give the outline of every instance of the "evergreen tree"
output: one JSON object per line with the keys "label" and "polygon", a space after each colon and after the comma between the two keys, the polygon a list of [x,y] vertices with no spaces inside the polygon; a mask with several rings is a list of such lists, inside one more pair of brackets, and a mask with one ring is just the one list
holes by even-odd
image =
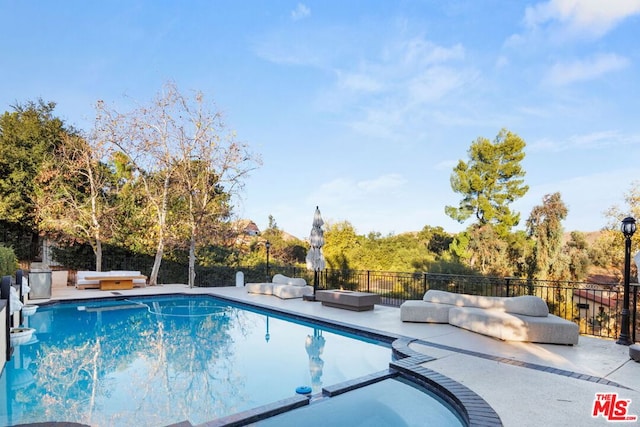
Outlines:
{"label": "evergreen tree", "polygon": [[562,248],[563,228],[561,223],[567,216],[568,210],[561,198],[560,192],[543,196],[543,204],[533,208],[527,223],[527,234],[534,239],[535,243],[529,263],[530,267],[530,276],[541,280],[552,279],[567,279],[562,272],[561,252]]}
{"label": "evergreen tree", "polygon": [[38,102],[30,102],[13,106],[13,111],[0,115],[0,229],[3,241],[15,249],[19,259],[32,259],[38,252],[38,237],[36,211],[34,200],[35,192],[35,182],[44,158],[60,144],[64,136],[76,133],[73,129],[66,126],[62,120],[54,116],[55,103],[38,100]]}
{"label": "evergreen tree", "polygon": [[520,215],[510,210],[509,204],[526,194],[528,188],[523,179],[525,172],[521,165],[524,155],[525,142],[517,135],[504,129],[499,132],[493,142],[481,137],[472,143],[468,152],[469,156],[469,162],[460,161],[454,169],[451,178],[451,185],[454,192],[464,195],[458,207],[446,206],[445,211],[448,216],[460,222],[464,222],[472,216],[476,216],[477,224],[481,227],[488,224],[493,226],[500,237],[505,237],[511,228],[519,223]]}

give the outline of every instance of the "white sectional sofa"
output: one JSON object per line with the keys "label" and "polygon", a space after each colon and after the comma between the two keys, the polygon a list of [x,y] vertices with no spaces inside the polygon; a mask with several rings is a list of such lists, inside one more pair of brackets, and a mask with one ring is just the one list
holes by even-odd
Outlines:
{"label": "white sectional sofa", "polygon": [[108,272],[86,271],[77,271],[76,276],[76,282],[75,287],[79,289],[100,289],[100,280],[94,278],[97,277],[131,278],[134,287],[146,287],[146,277],[142,275],[140,271],[113,270]]}
{"label": "white sectional sofa", "polygon": [[313,294],[313,286],[307,286],[305,279],[299,278],[291,278],[277,273],[273,278],[271,283],[249,283],[245,286],[248,293],[253,293],[270,295],[274,295],[282,299],[301,298],[304,296]]}
{"label": "white sectional sofa", "polygon": [[459,294],[436,290],[428,290],[422,300],[408,300],[401,305],[401,321],[409,322],[446,323],[475,332],[507,341],[518,341],[573,345],[578,343],[579,329],[577,324],[549,313],[547,303],[537,296],[493,297]]}

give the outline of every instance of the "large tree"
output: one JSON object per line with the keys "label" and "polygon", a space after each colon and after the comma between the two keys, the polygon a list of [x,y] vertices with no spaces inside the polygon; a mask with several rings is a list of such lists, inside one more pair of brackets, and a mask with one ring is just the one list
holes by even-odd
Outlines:
{"label": "large tree", "polygon": [[181,95],[174,86],[168,86],[168,90],[174,90],[182,111],[179,137],[177,139],[179,150],[177,154],[179,166],[176,170],[176,178],[187,203],[189,250],[189,287],[194,286],[196,254],[198,247],[223,241],[231,213],[230,198],[243,187],[246,175],[260,163],[259,158],[250,152],[248,145],[237,140],[235,132],[227,130],[221,112],[212,110],[205,100],[204,95],[198,91],[192,99]]}
{"label": "large tree", "polygon": [[38,254],[38,236],[34,204],[34,181],[45,155],[59,145],[64,135],[74,131],[66,127],[62,120],[54,116],[55,103],[39,101],[15,105],[12,112],[6,112],[0,116],[0,227],[3,233],[2,238],[15,249],[20,259],[31,259]]}
{"label": "large tree", "polygon": [[229,198],[232,193],[242,187],[243,178],[256,162],[256,157],[250,154],[246,145],[237,141],[233,132],[226,132],[219,112],[212,111],[201,93],[197,93],[191,98],[180,93],[174,84],[168,83],[152,103],[124,113],[109,108],[102,102],[98,103],[98,130],[104,139],[122,151],[129,160],[134,177],[141,183],[145,197],[144,203],[155,220],[154,226],[150,231],[156,242],[155,260],[149,279],[151,286],[156,283],[165,248],[170,239],[185,236],[190,251],[189,284],[192,285],[195,277],[195,256],[198,239],[204,239],[210,236],[216,224],[229,216]]}
{"label": "large tree", "polygon": [[65,135],[62,142],[50,155],[46,156],[37,178],[36,199],[38,222],[40,230],[65,238],[70,238],[89,243],[94,252],[96,271],[102,271],[102,246],[104,241],[109,238],[113,221],[112,217],[115,185],[113,171],[102,161],[108,157],[100,140],[93,140],[91,145],[80,135]]}
{"label": "large tree", "polygon": [[543,204],[534,207],[527,221],[527,234],[534,239],[534,245],[529,264],[531,277],[543,280],[550,279],[568,279],[564,277],[561,259],[562,255],[563,232],[562,221],[567,217],[568,210],[561,197],[559,192],[543,196]]}
{"label": "large tree", "polygon": [[[614,205],[608,208],[604,213],[607,219],[607,224],[604,228],[595,245],[594,251],[599,253],[593,253],[591,257],[597,258],[596,264],[605,267],[613,267],[620,268],[622,278],[624,273],[624,238],[620,228],[622,219],[629,216],[636,218],[638,228],[640,229],[640,180],[631,182],[628,191],[624,193],[624,206]],[[640,231],[636,231],[632,238],[632,253],[634,256],[640,246]],[[635,262],[631,262],[631,268],[634,269]]]}
{"label": "large tree", "polygon": [[451,185],[453,190],[463,196],[458,207],[446,206],[445,211],[448,216],[462,223],[474,215],[479,226],[490,225],[494,226],[499,236],[505,237],[510,229],[519,223],[520,215],[509,208],[509,204],[521,197],[528,191],[528,186],[524,184],[524,178],[525,172],[521,165],[525,155],[524,150],[526,143],[517,135],[503,128],[498,134],[493,142],[485,138],[480,137],[471,144],[468,152],[469,158],[468,163],[460,159],[451,176]]}

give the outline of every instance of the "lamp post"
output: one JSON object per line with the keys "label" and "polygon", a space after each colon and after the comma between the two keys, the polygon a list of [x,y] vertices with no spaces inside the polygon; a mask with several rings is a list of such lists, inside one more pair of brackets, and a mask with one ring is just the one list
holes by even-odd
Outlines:
{"label": "lamp post", "polygon": [[267,241],[265,242],[266,254],[266,276],[267,282],[270,282],[269,265],[269,254],[271,245],[269,241]]}
{"label": "lamp post", "polygon": [[621,229],[625,239],[624,279],[624,293],[623,306],[621,314],[621,332],[617,344],[624,345],[631,345],[632,343],[630,339],[630,324],[629,320],[630,312],[629,308],[630,274],[631,237],[632,237],[636,230],[636,220],[630,216],[622,220]]}

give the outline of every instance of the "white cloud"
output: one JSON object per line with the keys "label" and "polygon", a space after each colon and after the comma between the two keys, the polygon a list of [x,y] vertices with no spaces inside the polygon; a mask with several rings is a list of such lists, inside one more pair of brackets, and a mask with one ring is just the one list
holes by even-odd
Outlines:
{"label": "white cloud", "polygon": [[373,76],[360,73],[342,72],[338,71],[338,87],[351,91],[358,92],[379,92],[383,87],[383,83],[374,77]]}
{"label": "white cloud", "polygon": [[545,81],[552,85],[561,86],[583,81],[594,80],[608,73],[620,70],[628,66],[630,61],[626,58],[615,54],[601,54],[588,59],[562,63],[557,63],[553,65],[547,74]]}
{"label": "white cloud", "polygon": [[529,144],[529,149],[534,152],[559,152],[569,150],[578,150],[601,149],[636,144],[640,144],[640,135],[631,135],[623,134],[617,131],[602,131],[579,135],[573,135],[561,141],[547,138],[542,139]]}
{"label": "white cloud", "polygon": [[409,96],[412,101],[419,104],[436,102],[467,83],[471,78],[449,67],[434,66],[415,76],[407,82],[407,87]]}
{"label": "white cloud", "polygon": [[[417,125],[424,132],[424,115],[432,114],[435,104],[445,100],[465,86],[477,80],[477,72],[468,68],[464,63],[465,50],[461,44],[446,46],[438,45],[424,38],[412,36],[389,42],[381,46],[377,56],[371,56],[366,60],[361,60],[356,64],[343,65],[336,73],[338,77],[335,86],[331,111],[335,111],[338,104],[347,118],[347,126],[357,132],[368,136],[395,140],[405,139],[408,134],[415,138]],[[342,102],[335,101],[338,97]]]}
{"label": "white cloud", "polygon": [[460,60],[464,59],[465,53],[463,46],[459,43],[449,48],[437,45],[429,41],[419,37],[415,37],[407,40],[403,40],[396,44],[389,47],[387,53],[391,57],[401,56],[403,64],[428,66],[426,65],[439,64],[454,60]]}
{"label": "white cloud", "polygon": [[357,183],[357,187],[362,190],[366,194],[377,193],[381,191],[391,191],[399,188],[403,186],[407,181],[399,174],[387,174],[371,180],[367,180],[361,181]]}
{"label": "white cloud", "polygon": [[626,18],[640,13],[640,0],[615,0],[611,1],[595,0],[549,0],[526,9],[524,21],[529,28],[535,29],[542,26],[559,24],[567,29],[572,34],[586,34],[599,37],[605,34]]}
{"label": "white cloud", "polygon": [[309,16],[310,16],[311,12],[310,8],[304,4],[302,3],[298,3],[296,7],[291,13],[291,18],[295,21],[297,21],[305,18]]}
{"label": "white cloud", "polygon": [[356,180],[349,178],[337,178],[322,184],[315,191],[311,192],[307,198],[309,201],[319,205],[335,207],[333,209],[359,211],[365,205],[375,201],[376,204],[386,204],[385,200],[393,198],[399,194],[404,186],[407,184],[407,180],[401,175],[396,173],[391,173],[368,179],[360,180]]}

